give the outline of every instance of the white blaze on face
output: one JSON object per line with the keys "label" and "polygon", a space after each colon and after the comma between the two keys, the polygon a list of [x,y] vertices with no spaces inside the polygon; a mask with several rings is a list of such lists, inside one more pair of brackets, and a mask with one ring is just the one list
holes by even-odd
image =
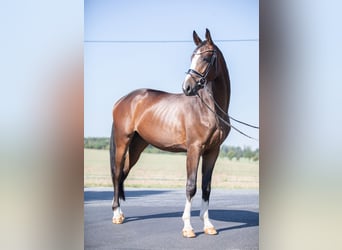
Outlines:
{"label": "white blaze on face", "polygon": [[[190,69],[192,69],[197,71],[199,70],[196,70],[196,66],[198,63],[199,58],[200,60],[200,55],[195,54],[192,59],[190,67]],[[190,74],[186,74],[184,81],[184,83],[185,83],[191,80],[191,78],[192,78]]]}
{"label": "white blaze on face", "polygon": [[197,63],[198,65],[198,60],[199,60],[201,56],[199,54],[195,54],[192,59],[190,67],[190,69],[196,70],[197,72],[196,68]]}

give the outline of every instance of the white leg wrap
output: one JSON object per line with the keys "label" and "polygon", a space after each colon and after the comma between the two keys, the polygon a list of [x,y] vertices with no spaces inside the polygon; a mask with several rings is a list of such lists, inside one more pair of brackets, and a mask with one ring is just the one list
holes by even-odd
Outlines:
{"label": "white leg wrap", "polygon": [[209,214],[208,210],[209,206],[209,202],[207,201],[202,200],[201,210],[200,214],[200,218],[203,220],[204,224],[204,228],[212,228],[213,226],[209,219]]}
{"label": "white leg wrap", "polygon": [[182,218],[184,223],[184,229],[189,230],[189,229],[191,230],[193,229],[190,222],[191,214],[191,201],[188,201],[186,198],[186,202]]}
{"label": "white leg wrap", "polygon": [[120,207],[118,207],[114,209],[113,214],[113,218],[117,218],[121,216],[123,213]]}

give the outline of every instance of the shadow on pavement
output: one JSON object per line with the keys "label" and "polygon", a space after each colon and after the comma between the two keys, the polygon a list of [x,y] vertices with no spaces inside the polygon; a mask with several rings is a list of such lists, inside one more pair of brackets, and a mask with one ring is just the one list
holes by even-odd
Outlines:
{"label": "shadow on pavement", "polygon": [[242,223],[244,224],[222,228],[217,228],[217,232],[220,233],[221,231],[225,231],[230,230],[242,228],[249,227],[259,226],[259,213],[257,212],[242,210],[209,210],[209,215],[211,219],[221,221],[227,222]]}
{"label": "shadow on pavement", "polygon": [[[227,222],[240,223],[244,223],[241,225],[234,226],[223,228],[218,228],[217,230],[218,232],[223,231],[242,228],[248,227],[259,226],[259,213],[251,211],[243,210],[224,210],[222,209],[218,210],[212,209],[214,210],[209,210],[210,219],[214,220]],[[170,218],[174,217],[181,218],[183,211],[178,212],[165,213],[131,217],[127,217],[125,222],[128,223],[134,221],[140,220],[155,219],[166,218]],[[195,210],[191,212],[191,216],[199,216],[200,212],[199,210]]]}

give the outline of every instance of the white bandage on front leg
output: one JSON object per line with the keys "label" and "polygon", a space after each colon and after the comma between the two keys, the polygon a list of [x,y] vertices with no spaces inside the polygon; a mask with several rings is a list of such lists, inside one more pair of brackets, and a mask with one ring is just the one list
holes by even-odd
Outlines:
{"label": "white bandage on front leg", "polygon": [[208,210],[209,206],[209,202],[207,201],[202,200],[200,216],[201,219],[204,223],[204,228],[212,228],[213,226],[209,219],[209,214]]}

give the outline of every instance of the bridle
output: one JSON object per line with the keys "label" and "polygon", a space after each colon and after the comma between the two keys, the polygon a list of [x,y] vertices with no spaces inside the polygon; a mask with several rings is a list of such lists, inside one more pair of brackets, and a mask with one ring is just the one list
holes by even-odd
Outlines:
{"label": "bridle", "polygon": [[[211,57],[210,61],[207,65],[205,72],[202,74],[199,72],[191,68],[185,73],[190,75],[192,79],[196,82],[197,90],[203,88],[206,84],[208,82],[207,77],[210,71],[211,67],[214,67],[216,62],[216,50],[208,50],[193,54],[196,55],[202,54],[207,52],[211,52],[213,53]],[[198,79],[196,81],[195,75]]]}
{"label": "bridle", "polygon": [[[251,139],[258,140],[246,134],[240,130],[238,129],[225,119],[218,115],[217,112],[212,109],[203,99],[198,93],[197,91],[205,87],[207,82],[208,82],[207,77],[211,68],[211,67],[215,67],[216,57],[217,57],[216,52],[216,50],[207,50],[202,52],[196,53],[194,55],[202,54],[206,52],[211,52],[213,53],[204,73],[202,74],[195,70],[190,68],[190,69],[185,73],[190,75],[192,79],[196,82],[196,94],[212,113],[220,120],[225,124],[230,127],[234,129],[241,134]],[[209,90],[208,92],[214,103],[217,108],[229,119],[229,118],[235,121],[250,127],[257,129],[259,129],[259,127],[258,126],[254,126],[244,122],[238,120],[232,117],[221,108],[215,100]],[[198,79],[196,81],[195,75]]]}

